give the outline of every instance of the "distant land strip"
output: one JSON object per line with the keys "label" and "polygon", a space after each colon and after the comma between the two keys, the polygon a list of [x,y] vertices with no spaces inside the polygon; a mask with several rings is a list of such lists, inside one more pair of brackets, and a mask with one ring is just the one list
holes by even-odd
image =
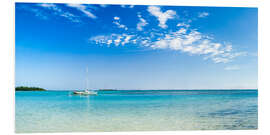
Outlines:
{"label": "distant land strip", "polygon": [[18,91],[46,91],[46,89],[37,87],[30,87],[22,86],[18,86],[20,87],[16,87],[15,90]]}

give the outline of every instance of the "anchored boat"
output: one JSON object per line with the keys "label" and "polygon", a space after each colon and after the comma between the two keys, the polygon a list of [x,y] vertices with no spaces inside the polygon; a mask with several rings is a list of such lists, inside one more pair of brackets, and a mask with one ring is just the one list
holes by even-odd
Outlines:
{"label": "anchored boat", "polygon": [[[88,79],[86,76],[86,90],[82,91],[73,91],[73,94],[76,95],[96,95],[99,93],[97,91],[93,90],[88,90]],[[88,76],[88,66],[86,69],[87,74]]]}
{"label": "anchored boat", "polygon": [[91,90],[89,91],[90,90],[87,90],[83,91],[74,91],[73,94],[78,95],[96,95],[99,93],[96,91]]}

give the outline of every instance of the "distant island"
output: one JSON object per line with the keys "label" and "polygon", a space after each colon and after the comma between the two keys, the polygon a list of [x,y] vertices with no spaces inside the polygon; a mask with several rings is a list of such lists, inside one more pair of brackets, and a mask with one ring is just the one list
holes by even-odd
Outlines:
{"label": "distant island", "polygon": [[47,90],[42,88],[36,87],[30,87],[22,86],[18,86],[20,87],[16,87],[15,90],[18,91],[45,91]]}

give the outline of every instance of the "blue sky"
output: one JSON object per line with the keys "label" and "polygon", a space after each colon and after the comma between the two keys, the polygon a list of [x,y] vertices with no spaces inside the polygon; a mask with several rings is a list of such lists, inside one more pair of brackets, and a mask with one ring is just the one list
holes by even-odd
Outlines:
{"label": "blue sky", "polygon": [[89,67],[89,88],[138,89],[221,89],[244,88],[257,88],[258,69],[257,40],[257,8],[208,7],[170,6],[104,5],[74,4],[30,3],[16,3],[15,22],[16,86],[37,86],[53,90],[65,90],[84,89],[86,76],[85,69]]}

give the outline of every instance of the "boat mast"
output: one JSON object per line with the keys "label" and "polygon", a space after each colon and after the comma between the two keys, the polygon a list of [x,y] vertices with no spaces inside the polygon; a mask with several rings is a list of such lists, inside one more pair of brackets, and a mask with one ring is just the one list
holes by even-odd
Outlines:
{"label": "boat mast", "polygon": [[88,66],[86,69],[86,90],[88,90]]}

